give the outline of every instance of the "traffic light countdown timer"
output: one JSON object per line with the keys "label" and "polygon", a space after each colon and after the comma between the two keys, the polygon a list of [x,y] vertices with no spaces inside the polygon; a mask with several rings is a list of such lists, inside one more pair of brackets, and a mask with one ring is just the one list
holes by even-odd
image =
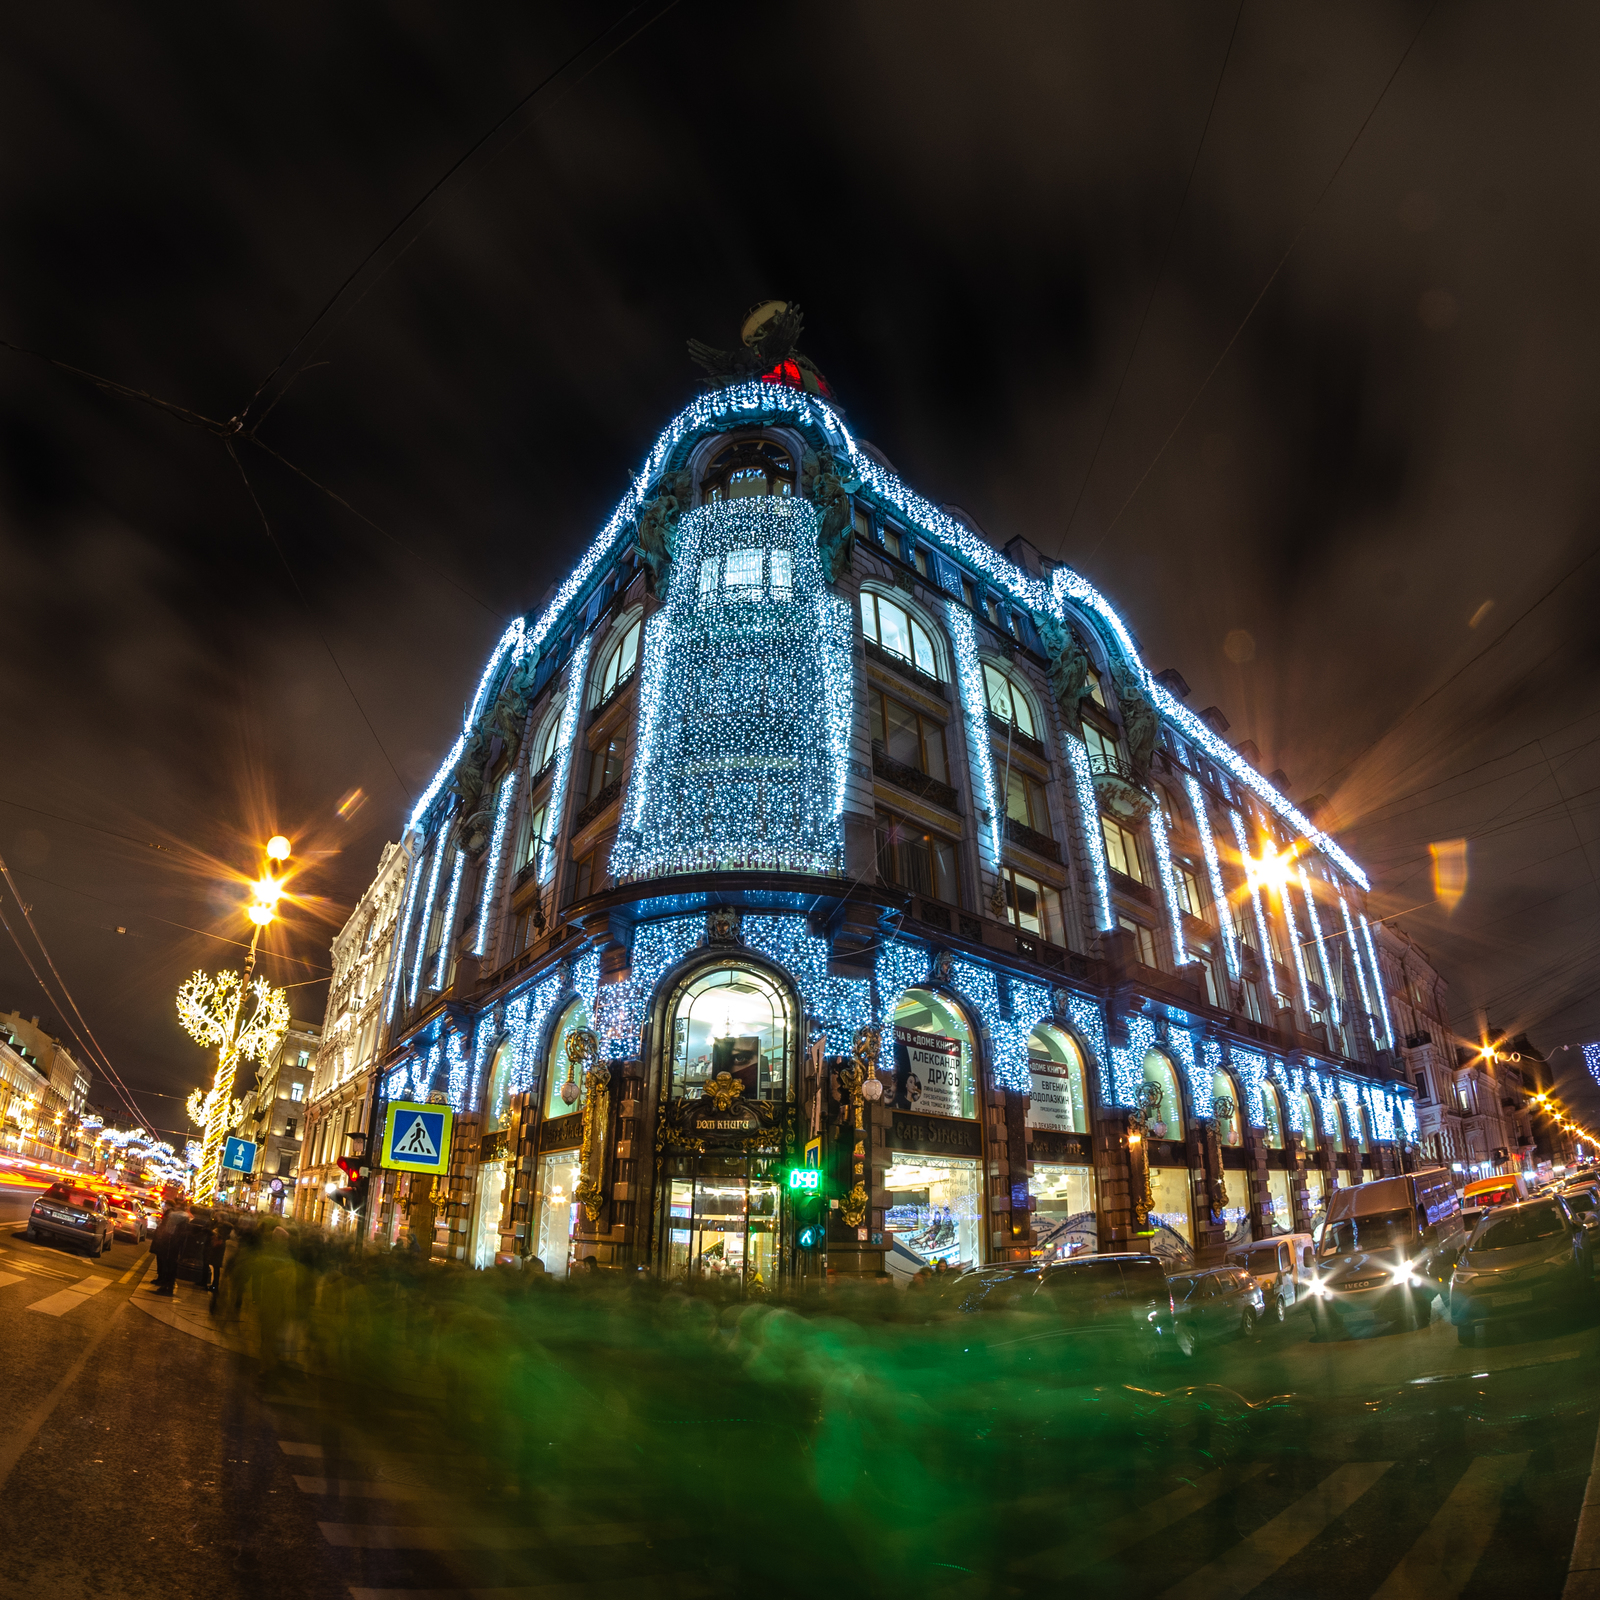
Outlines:
{"label": "traffic light countdown timer", "polygon": [[797,1228],[796,1241],[802,1251],[820,1250],[825,1247],[827,1233],[825,1208],[822,1204],[825,1194],[825,1187],[818,1162],[821,1142],[817,1141],[806,1149],[807,1165],[788,1168],[787,1187],[796,1211]]}

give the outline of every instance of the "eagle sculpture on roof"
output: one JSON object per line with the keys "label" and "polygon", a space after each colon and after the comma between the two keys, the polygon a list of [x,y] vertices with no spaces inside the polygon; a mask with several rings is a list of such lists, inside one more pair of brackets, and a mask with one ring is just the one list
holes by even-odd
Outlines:
{"label": "eagle sculpture on roof", "polygon": [[833,398],[830,386],[815,365],[795,349],[804,325],[802,309],[789,301],[770,300],[754,306],[741,325],[741,347],[727,351],[692,338],[686,343],[690,357],[703,371],[713,389],[755,379]]}

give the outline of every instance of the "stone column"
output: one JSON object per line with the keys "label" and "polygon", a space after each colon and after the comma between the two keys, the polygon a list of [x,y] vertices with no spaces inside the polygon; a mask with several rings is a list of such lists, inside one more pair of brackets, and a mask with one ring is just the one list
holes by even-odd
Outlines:
{"label": "stone column", "polygon": [[1136,1182],[1142,1189],[1143,1168],[1134,1161],[1128,1142],[1128,1113],[1124,1108],[1101,1108],[1095,1119],[1094,1152],[1098,1194],[1098,1236],[1101,1251],[1133,1249],[1136,1227],[1134,1217],[1134,1191]]}
{"label": "stone column", "polygon": [[1247,1199],[1253,1236],[1258,1239],[1267,1237],[1270,1231],[1266,1221],[1264,1203],[1269,1198],[1267,1152],[1264,1128],[1251,1127],[1247,1123],[1245,1129],[1245,1148],[1248,1166],[1244,1175],[1247,1180]]}
{"label": "stone column", "polygon": [[1223,1165],[1220,1135],[1214,1119],[1196,1119],[1191,1140],[1191,1170],[1202,1174],[1195,1193],[1196,1217],[1196,1265],[1213,1265],[1223,1261],[1226,1239],[1226,1224],[1222,1214],[1223,1197],[1226,1193],[1226,1176]]}
{"label": "stone column", "polygon": [[1297,1232],[1310,1232],[1312,1213],[1306,1185],[1306,1172],[1308,1161],[1303,1134],[1285,1130],[1291,1162],[1290,1177],[1290,1188],[1293,1217],[1293,1229]]}

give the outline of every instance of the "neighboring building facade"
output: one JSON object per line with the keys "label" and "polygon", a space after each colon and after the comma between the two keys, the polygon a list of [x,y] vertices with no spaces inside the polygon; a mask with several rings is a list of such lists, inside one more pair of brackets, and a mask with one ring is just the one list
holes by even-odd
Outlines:
{"label": "neighboring building facade", "polygon": [[15,1147],[37,1155],[49,1153],[76,1158],[78,1151],[78,1128],[87,1104],[92,1074],[52,1035],[41,1027],[39,1017],[25,1018],[16,1011],[0,1015],[0,1124]]}
{"label": "neighboring building facade", "polygon": [[305,1220],[341,1224],[349,1214],[330,1202],[329,1189],[344,1186],[344,1176],[335,1164],[345,1151],[348,1135],[366,1132],[376,1068],[384,1033],[383,1003],[392,959],[394,935],[406,882],[407,857],[400,844],[385,844],[376,875],[332,945],[333,975],[304,1125],[303,1154],[295,1192],[294,1215]]}
{"label": "neighboring building facade", "polygon": [[243,1193],[253,1197],[254,1209],[279,1213],[292,1211],[305,1114],[314,1072],[314,1061],[321,1039],[321,1028],[311,1023],[292,1021],[285,1035],[259,1072],[254,1086],[245,1098],[238,1134],[258,1145],[256,1168],[252,1180],[241,1186]]}
{"label": "neighboring building facade", "polygon": [[[450,1177],[431,1187],[387,1173],[374,1201],[389,1235],[438,1204],[437,1249],[476,1264],[535,1256],[553,1273],[580,1259],[759,1286],[812,1273],[904,1276],[933,1260],[959,1265],[1148,1246],[1175,1260],[1213,1259],[1239,1238],[1309,1228],[1335,1186],[1402,1168],[1417,1133],[1417,1112],[1359,866],[1221,737],[1221,712],[1191,710],[1176,672],[1151,673],[1106,597],[1019,538],[996,551],[963,513],[922,500],[789,364],[701,397],[668,425],[623,502],[549,604],[512,624],[484,668],[458,741],[411,816],[397,959],[384,999],[383,1099],[445,1097],[457,1111]],[[825,1253],[800,1242],[814,1211],[790,1196],[782,1174],[816,1146],[824,1173]]]}

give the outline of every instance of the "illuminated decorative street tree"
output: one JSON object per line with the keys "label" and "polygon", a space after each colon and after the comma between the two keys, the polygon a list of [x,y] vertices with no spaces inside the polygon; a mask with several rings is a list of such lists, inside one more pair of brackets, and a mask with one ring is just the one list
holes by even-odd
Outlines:
{"label": "illuminated decorative street tree", "polygon": [[[290,1026],[290,1008],[285,990],[273,988],[263,977],[251,982],[260,931],[273,920],[283,884],[267,870],[255,885],[248,913],[255,927],[242,974],[227,969],[213,976],[198,970],[179,988],[176,999],[180,1023],[200,1045],[218,1048],[217,1067],[211,1090],[197,1108],[204,1113],[204,1124],[199,1171],[194,1187],[194,1198],[205,1205],[215,1201],[224,1142],[234,1116],[233,1090],[241,1061],[265,1062]],[[282,863],[290,854],[289,840],[276,835],[266,846],[270,863]]]}

